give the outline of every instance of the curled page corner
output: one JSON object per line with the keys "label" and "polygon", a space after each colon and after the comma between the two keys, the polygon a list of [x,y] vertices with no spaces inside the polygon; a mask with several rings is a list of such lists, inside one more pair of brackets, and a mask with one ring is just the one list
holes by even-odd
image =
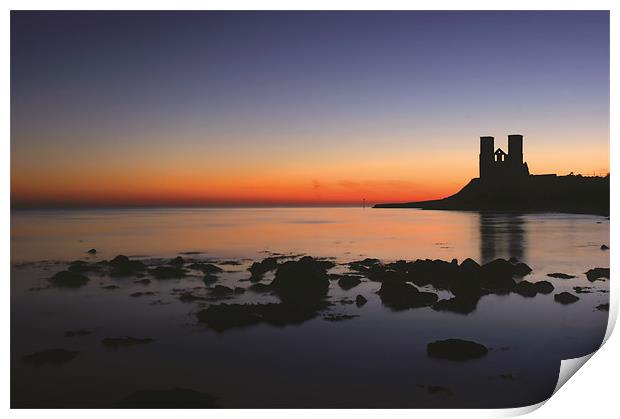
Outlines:
{"label": "curled page corner", "polygon": [[581,357],[563,360],[561,361],[560,370],[557,383],[553,393],[554,394],[585,364],[585,363],[597,352],[595,351],[587,355]]}

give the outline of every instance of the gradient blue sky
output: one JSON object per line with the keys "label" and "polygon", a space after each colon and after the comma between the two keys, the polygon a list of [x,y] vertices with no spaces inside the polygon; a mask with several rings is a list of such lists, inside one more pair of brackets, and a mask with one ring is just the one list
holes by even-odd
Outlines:
{"label": "gradient blue sky", "polygon": [[453,191],[477,174],[478,136],[495,134],[497,146],[503,146],[507,133],[525,134],[525,156],[533,173],[601,172],[609,169],[609,12],[552,12],[13,12],[11,16],[11,100],[12,194],[14,203],[30,204],[233,203],[348,203],[365,197],[371,201],[434,198]]}

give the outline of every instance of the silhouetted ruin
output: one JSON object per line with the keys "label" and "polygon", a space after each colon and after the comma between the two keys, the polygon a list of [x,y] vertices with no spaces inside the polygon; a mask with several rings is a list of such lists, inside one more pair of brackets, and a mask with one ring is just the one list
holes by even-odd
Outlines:
{"label": "silhouetted ruin", "polygon": [[546,211],[580,213],[609,214],[609,196],[610,190],[609,173],[606,177],[574,175],[560,176],[553,174],[531,175],[528,166],[523,160],[523,136],[519,134],[508,135],[508,154],[500,148],[495,150],[493,136],[480,136],[479,172],[481,177],[473,179],[457,193],[444,199],[403,203],[377,204],[374,208],[409,208],[496,211]]}

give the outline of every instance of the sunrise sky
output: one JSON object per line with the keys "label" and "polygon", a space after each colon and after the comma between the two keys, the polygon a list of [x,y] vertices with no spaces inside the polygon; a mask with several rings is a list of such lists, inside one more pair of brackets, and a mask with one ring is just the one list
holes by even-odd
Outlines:
{"label": "sunrise sky", "polygon": [[478,173],[478,137],[494,134],[497,146],[506,150],[506,134],[523,133],[525,158],[532,173],[608,173],[609,165],[609,12],[95,12],[13,12],[11,16],[11,163],[12,205],[18,207],[165,205],[333,205],[420,200],[442,197],[455,192]]}

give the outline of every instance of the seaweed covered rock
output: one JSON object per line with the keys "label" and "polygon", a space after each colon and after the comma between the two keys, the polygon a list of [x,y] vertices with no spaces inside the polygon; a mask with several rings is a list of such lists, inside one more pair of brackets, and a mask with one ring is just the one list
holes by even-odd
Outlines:
{"label": "seaweed covered rock", "polygon": [[270,285],[283,302],[289,302],[304,303],[313,302],[322,299],[327,293],[329,286],[329,282],[325,265],[311,257],[306,256],[297,261],[288,261],[278,266],[274,279]]}
{"label": "seaweed covered rock", "polygon": [[421,307],[433,305],[437,301],[438,297],[437,294],[428,292],[420,292],[414,285],[407,283],[392,281],[382,282],[382,285],[378,293],[384,305],[395,310],[401,310],[411,308]]}
{"label": "seaweed covered rock", "polygon": [[49,280],[53,286],[59,287],[63,287],[76,288],[88,284],[89,278],[79,273],[68,271],[60,271],[51,277]]}
{"label": "seaweed covered rock", "polygon": [[459,339],[448,339],[434,342],[427,344],[427,354],[433,358],[449,360],[462,361],[480,358],[484,356],[488,353],[488,349],[484,345],[471,341]]}
{"label": "seaweed covered rock", "polygon": [[210,394],[182,388],[175,388],[168,390],[142,390],[134,392],[119,402],[116,407],[120,408],[143,409],[173,409],[192,408],[196,409],[207,408],[214,408],[218,407],[217,399]]}

